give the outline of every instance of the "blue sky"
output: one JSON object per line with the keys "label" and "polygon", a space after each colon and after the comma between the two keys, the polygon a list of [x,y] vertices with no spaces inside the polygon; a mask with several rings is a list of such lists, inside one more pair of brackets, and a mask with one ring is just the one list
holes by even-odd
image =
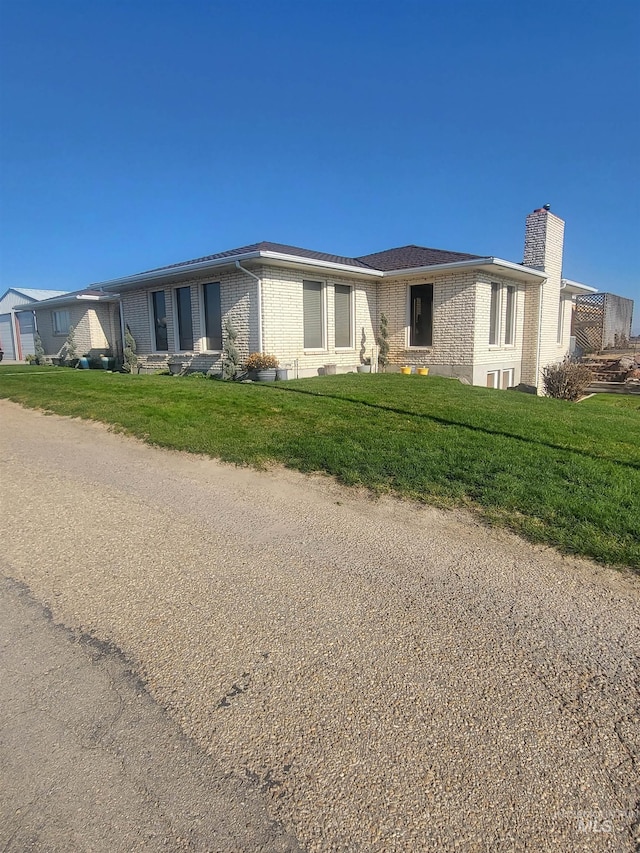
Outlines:
{"label": "blue sky", "polygon": [[69,289],[266,239],[353,256],[409,243],[521,260],[525,214],[547,202],[566,220],[565,276],[638,300],[633,327],[640,327],[640,169],[640,5],[636,2],[457,0],[394,0],[274,0],[226,2],[183,0],[0,0],[0,122],[0,293],[10,286]]}

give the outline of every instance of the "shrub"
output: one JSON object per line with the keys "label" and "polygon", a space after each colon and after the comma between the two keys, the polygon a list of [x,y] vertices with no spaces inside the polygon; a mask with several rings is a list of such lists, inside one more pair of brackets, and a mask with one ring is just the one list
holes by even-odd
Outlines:
{"label": "shrub", "polygon": [[279,364],[278,359],[274,356],[269,354],[255,352],[250,354],[247,360],[246,365],[247,370],[259,370],[277,368]]}
{"label": "shrub", "polygon": [[43,365],[46,363],[45,358],[45,353],[44,349],[40,335],[36,332],[34,336],[34,346],[35,348],[34,363],[38,365]]}
{"label": "shrub", "polygon": [[566,400],[574,402],[580,398],[593,379],[593,375],[590,369],[584,365],[572,360],[568,355],[562,362],[547,366],[543,370],[543,381],[545,392],[549,397]]}
{"label": "shrub", "polygon": [[133,368],[137,365],[138,359],[136,353],[137,349],[137,345],[128,325],[127,325],[125,330],[124,351],[124,360],[122,370],[128,373],[133,373]]}
{"label": "shrub", "polygon": [[237,332],[231,320],[227,317],[224,327],[226,334],[223,349],[223,368],[222,375],[224,380],[234,380],[240,369],[240,354],[235,344],[237,337]]}
{"label": "shrub", "polygon": [[385,314],[383,312],[380,317],[380,322],[378,340],[379,351],[378,354],[378,361],[383,370],[385,369],[388,364],[389,359],[388,326],[388,320]]}
{"label": "shrub", "polygon": [[78,358],[75,335],[75,328],[72,324],[68,330],[68,334],[64,345],[60,355],[64,363],[68,361],[75,363]]}

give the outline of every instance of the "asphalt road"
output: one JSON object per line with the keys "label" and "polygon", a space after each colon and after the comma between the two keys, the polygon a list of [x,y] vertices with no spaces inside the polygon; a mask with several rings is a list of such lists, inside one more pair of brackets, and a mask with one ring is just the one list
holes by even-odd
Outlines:
{"label": "asphalt road", "polygon": [[488,530],[463,513],[447,513],[343,489],[322,477],[307,477],[280,470],[256,472],[140,445],[95,425],[29,412],[0,400],[0,570],[8,580],[2,587],[2,712],[0,844],[8,850],[282,850],[297,844],[308,851],[629,851],[638,843],[640,586],[636,577],[536,548],[507,533]]}

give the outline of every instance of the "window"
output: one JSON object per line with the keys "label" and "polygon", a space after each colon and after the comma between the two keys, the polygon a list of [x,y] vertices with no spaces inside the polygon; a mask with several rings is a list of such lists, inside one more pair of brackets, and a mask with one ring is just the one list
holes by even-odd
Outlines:
{"label": "window", "polygon": [[495,371],[491,371],[487,373],[487,379],[486,384],[488,388],[499,388],[500,373],[499,369]]}
{"label": "window", "polygon": [[423,284],[410,287],[410,333],[409,346],[414,347],[426,347],[432,345],[433,286],[432,284]]}
{"label": "window", "polygon": [[489,345],[497,345],[499,341],[500,304],[500,284],[491,282],[491,289],[490,316]]}
{"label": "window", "polygon": [[154,326],[155,350],[159,352],[168,352],[167,322],[166,301],[164,291],[157,291],[151,293]]}
{"label": "window", "polygon": [[505,329],[505,337],[504,341],[505,345],[513,345],[515,336],[515,319],[516,297],[516,287],[509,284],[506,288],[506,306]]}
{"label": "window", "polygon": [[53,319],[53,333],[56,335],[67,335],[70,327],[70,313],[68,310],[52,311]]}
{"label": "window", "polygon": [[209,351],[218,351],[222,350],[222,317],[221,308],[220,283],[208,283],[203,285],[204,323],[205,345],[205,349]]}
{"label": "window", "polygon": [[179,351],[193,350],[194,344],[192,320],[191,297],[191,287],[176,288],[175,293],[177,313],[177,323],[178,339],[177,343]]}
{"label": "window", "polygon": [[303,285],[303,311],[304,349],[323,349],[324,332],[323,282],[304,280]]}
{"label": "window", "polygon": [[502,370],[502,388],[507,389],[513,386],[514,382],[514,368]]}
{"label": "window", "polygon": [[335,342],[335,348],[349,348],[353,346],[352,341],[352,318],[351,306],[352,302],[351,291],[351,287],[343,285],[335,285],[334,292]]}

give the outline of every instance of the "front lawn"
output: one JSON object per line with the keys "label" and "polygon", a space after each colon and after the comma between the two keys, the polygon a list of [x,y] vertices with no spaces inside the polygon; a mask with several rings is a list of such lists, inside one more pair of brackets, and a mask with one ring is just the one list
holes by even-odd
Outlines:
{"label": "front lawn", "polygon": [[608,563],[640,568],[640,397],[597,396],[577,405],[515,393],[468,387],[453,380],[396,375],[347,375],[269,384],[241,384],[160,376],[132,376],[57,368],[21,368],[0,366],[0,396],[57,413],[100,420],[154,444],[213,456],[231,462],[261,466],[274,461],[302,471],[324,471],[344,482],[444,506],[463,505],[474,509],[489,521],[510,527],[535,541],[551,544],[566,552],[584,555]]}

